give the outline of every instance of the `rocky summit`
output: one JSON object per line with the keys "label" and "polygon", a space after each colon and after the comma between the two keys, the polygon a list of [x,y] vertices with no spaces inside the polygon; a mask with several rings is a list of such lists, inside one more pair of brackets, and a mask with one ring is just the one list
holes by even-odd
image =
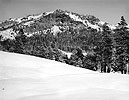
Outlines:
{"label": "rocky summit", "polygon": [[[29,15],[25,17],[17,18],[11,18],[7,20],[0,23],[0,35],[1,35],[3,40],[8,39],[15,39],[15,36],[17,36],[19,31],[19,29],[23,29],[25,35],[30,37],[31,36],[34,34],[45,34],[50,33],[54,35],[58,35],[56,34],[59,33],[65,32],[71,30],[69,29],[78,30],[87,29],[87,30],[91,28],[96,30],[98,31],[102,31],[102,26],[107,22],[103,22],[101,21],[97,18],[91,15],[82,15],[75,13],[67,11],[62,11],[64,10],[57,9],[57,10],[49,12],[46,12],[38,14]],[[116,28],[115,25],[111,25],[107,23],[110,29],[114,29]]]}

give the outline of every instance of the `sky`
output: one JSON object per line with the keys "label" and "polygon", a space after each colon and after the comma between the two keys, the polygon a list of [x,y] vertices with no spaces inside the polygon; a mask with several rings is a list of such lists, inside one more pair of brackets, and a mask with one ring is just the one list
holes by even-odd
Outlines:
{"label": "sky", "polygon": [[129,22],[129,0],[0,0],[0,21],[4,21],[5,20],[11,18],[23,17],[32,14],[36,14],[44,12],[53,11],[57,9],[67,10],[73,12],[75,12],[81,14],[88,14],[93,15],[101,20],[105,22],[107,22],[111,24],[116,24],[120,21],[120,17],[123,16],[124,16],[128,24]]}

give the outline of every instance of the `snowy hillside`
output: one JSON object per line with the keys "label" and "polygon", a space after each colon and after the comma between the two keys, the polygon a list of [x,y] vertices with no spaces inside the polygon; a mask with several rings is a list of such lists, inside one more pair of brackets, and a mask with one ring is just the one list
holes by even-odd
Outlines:
{"label": "snowy hillside", "polygon": [[4,52],[0,51],[0,100],[129,100],[129,79],[128,75],[114,74],[103,74],[84,69],[75,67],[69,65],[54,61],[36,57],[19,54],[9,53]]}

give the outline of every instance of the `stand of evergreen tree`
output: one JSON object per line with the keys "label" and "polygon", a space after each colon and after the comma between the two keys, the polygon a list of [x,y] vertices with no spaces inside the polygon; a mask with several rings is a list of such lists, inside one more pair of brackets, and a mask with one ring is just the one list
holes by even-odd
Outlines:
{"label": "stand of evergreen tree", "polygon": [[128,67],[129,59],[129,32],[127,26],[126,28],[127,24],[123,16],[121,17],[121,22],[117,24],[119,24],[116,30],[113,31],[115,31],[114,35],[114,39],[116,43],[115,47],[116,51],[115,49],[116,53],[115,51],[116,61],[117,71],[122,71],[120,72],[124,74],[129,73]]}

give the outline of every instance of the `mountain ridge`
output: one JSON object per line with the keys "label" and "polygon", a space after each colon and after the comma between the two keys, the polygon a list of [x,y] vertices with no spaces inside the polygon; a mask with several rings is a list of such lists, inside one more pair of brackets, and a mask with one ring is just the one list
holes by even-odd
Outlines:
{"label": "mountain ridge", "polygon": [[[49,12],[47,12],[36,14],[25,16],[27,17],[13,18],[14,19],[10,18],[10,19],[0,23],[0,35],[3,35],[5,33],[4,30],[5,32],[10,34],[11,33],[16,33],[17,35],[18,31],[13,27],[18,26],[20,27],[18,28],[30,27],[31,25],[34,26],[31,24],[38,24],[37,20],[38,21],[43,19],[42,18],[49,16],[51,16],[53,14],[59,14],[60,16],[60,17],[64,15],[64,16],[69,18],[69,20],[73,20],[73,21],[82,23],[83,24],[85,28],[89,28],[89,27],[97,30],[98,31],[102,30],[101,27],[102,25],[107,24],[108,26],[111,30],[115,29],[117,25],[111,25],[107,23],[102,21],[95,17],[91,15],[82,15],[75,13],[64,10],[66,11],[64,11],[60,9],[57,9],[57,10]],[[9,39],[14,39],[15,35],[11,37],[13,37],[14,38],[9,37],[11,38]],[[42,29],[42,30],[46,30],[44,29],[46,28]],[[41,25],[40,23],[39,25]],[[26,32],[26,29],[25,30]],[[27,32],[26,33],[27,35]]]}

